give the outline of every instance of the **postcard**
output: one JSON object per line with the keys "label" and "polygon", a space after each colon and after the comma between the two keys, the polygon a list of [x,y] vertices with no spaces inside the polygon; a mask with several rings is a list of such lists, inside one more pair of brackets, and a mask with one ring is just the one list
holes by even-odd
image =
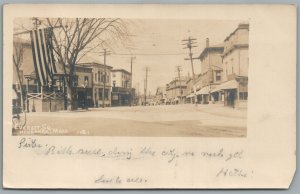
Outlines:
{"label": "postcard", "polygon": [[4,6],[3,54],[4,58],[3,69],[3,187],[8,188],[40,188],[121,189],[186,188],[190,189],[217,188],[288,188],[292,181],[296,167],[296,5],[203,5],[197,4],[183,5],[151,4],[128,5],[106,4],[91,5],[45,4],[15,4]]}

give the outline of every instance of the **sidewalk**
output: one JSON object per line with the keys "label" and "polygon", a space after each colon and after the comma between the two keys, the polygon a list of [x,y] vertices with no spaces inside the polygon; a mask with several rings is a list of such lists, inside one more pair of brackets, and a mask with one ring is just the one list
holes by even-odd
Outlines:
{"label": "sidewalk", "polygon": [[222,104],[209,104],[205,105],[201,104],[198,104],[197,109],[202,111],[203,112],[216,115],[229,117],[246,118],[247,116],[247,109],[245,108],[234,108],[226,106],[225,106]]}

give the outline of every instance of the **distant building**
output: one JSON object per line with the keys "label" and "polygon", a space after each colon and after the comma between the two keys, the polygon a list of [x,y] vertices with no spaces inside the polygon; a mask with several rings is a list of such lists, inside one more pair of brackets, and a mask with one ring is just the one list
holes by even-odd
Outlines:
{"label": "distant building", "polygon": [[166,87],[166,91],[167,103],[170,103],[177,104],[184,101],[187,92],[186,77],[182,77],[179,81],[179,78],[176,78],[169,83],[168,83]]}
{"label": "distant building", "polygon": [[187,80],[186,81],[186,87],[187,85],[186,93],[186,101],[184,102],[189,103],[195,103],[194,85],[196,83],[193,79],[188,76]]}
{"label": "distant building", "polygon": [[[221,76],[222,72],[222,56],[224,49],[224,48],[223,44],[216,45],[212,45],[212,47],[209,43],[209,39],[207,37],[206,42],[206,46],[205,48],[200,55],[199,58],[201,61],[201,71],[200,80],[201,78],[200,87],[201,89],[196,93],[198,98],[198,103],[206,104],[212,101],[212,97],[210,92],[211,90],[212,89],[216,87],[216,85],[220,84],[222,80]],[[219,99],[218,96],[217,99]]]}
{"label": "distant building", "polygon": [[223,83],[214,89],[213,88],[212,93],[219,93],[219,96],[222,95],[224,96],[224,104],[230,106],[247,107],[248,89],[248,78],[249,56],[248,52],[249,48],[249,24],[240,24],[224,41],[224,51],[222,55],[222,64],[223,70],[222,79]]}
{"label": "distant building", "polygon": [[123,106],[130,105],[134,102],[135,96],[135,91],[136,90],[132,89],[131,78],[131,73],[123,69],[113,69],[111,70],[112,76],[111,82],[112,88],[112,97],[111,102],[112,106]]}
{"label": "distant building", "polygon": [[167,96],[166,91],[166,87],[158,87],[156,91],[155,100],[157,104],[165,104],[167,98],[166,98]]}

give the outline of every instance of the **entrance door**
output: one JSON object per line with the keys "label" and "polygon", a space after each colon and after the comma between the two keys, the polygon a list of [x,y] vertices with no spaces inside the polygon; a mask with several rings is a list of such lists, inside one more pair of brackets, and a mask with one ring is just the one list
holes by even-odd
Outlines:
{"label": "entrance door", "polygon": [[85,92],[81,91],[78,91],[78,100],[77,98],[78,102],[78,106],[81,108],[85,108],[86,100]]}
{"label": "entrance door", "polygon": [[233,90],[228,90],[228,94],[227,103],[228,105],[234,107],[235,105],[236,91],[235,89],[231,89]]}

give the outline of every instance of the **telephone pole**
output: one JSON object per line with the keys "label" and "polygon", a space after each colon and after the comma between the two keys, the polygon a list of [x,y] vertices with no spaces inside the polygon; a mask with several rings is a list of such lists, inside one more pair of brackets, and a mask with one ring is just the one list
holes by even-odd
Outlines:
{"label": "telephone pole", "polygon": [[196,42],[195,42],[197,39],[189,37],[188,39],[181,40],[184,42],[183,45],[187,46],[183,49],[189,49],[189,58],[185,58],[184,60],[190,60],[191,64],[192,71],[193,83],[193,89],[195,97],[194,96],[195,102],[196,107],[197,105],[197,100],[195,84],[195,76],[193,62],[194,59],[198,59],[197,58],[193,58],[192,48],[197,47],[196,45],[195,47]]}
{"label": "telephone pole", "polygon": [[34,29],[37,30],[39,25],[41,25],[42,22],[41,21],[38,17],[32,17],[31,20],[33,21]]}
{"label": "telephone pole", "polygon": [[195,42],[197,39],[189,37],[188,39],[181,40],[184,42],[183,45],[187,46],[183,48],[185,49],[189,49],[189,58],[185,58],[185,60],[190,60],[191,64],[192,72],[193,80],[195,77],[193,62],[194,59],[198,59],[197,58],[193,58],[192,48],[196,47],[198,47],[194,45],[198,42]]}
{"label": "telephone pole", "polygon": [[180,99],[180,103],[182,103],[182,96],[181,81],[181,70],[182,72],[181,66],[176,66],[176,70],[178,74],[179,84],[179,89]]}
{"label": "telephone pole", "polygon": [[103,55],[99,55],[102,56],[104,56],[104,62],[103,67],[104,75],[102,75],[103,88],[102,91],[102,108],[106,107],[105,106],[105,90],[107,78],[106,65],[106,56],[111,54],[111,52],[109,51],[106,50],[108,49],[103,49]]}
{"label": "telephone pole", "polygon": [[132,104],[133,99],[132,84],[133,70],[133,60],[136,58],[131,56],[130,65],[130,74],[131,72],[130,80],[130,101],[129,106],[133,105]]}
{"label": "telephone pole", "polygon": [[144,104],[146,107],[147,93],[147,88],[148,74],[149,69],[147,66],[145,72],[146,70],[146,76],[144,82]]}

